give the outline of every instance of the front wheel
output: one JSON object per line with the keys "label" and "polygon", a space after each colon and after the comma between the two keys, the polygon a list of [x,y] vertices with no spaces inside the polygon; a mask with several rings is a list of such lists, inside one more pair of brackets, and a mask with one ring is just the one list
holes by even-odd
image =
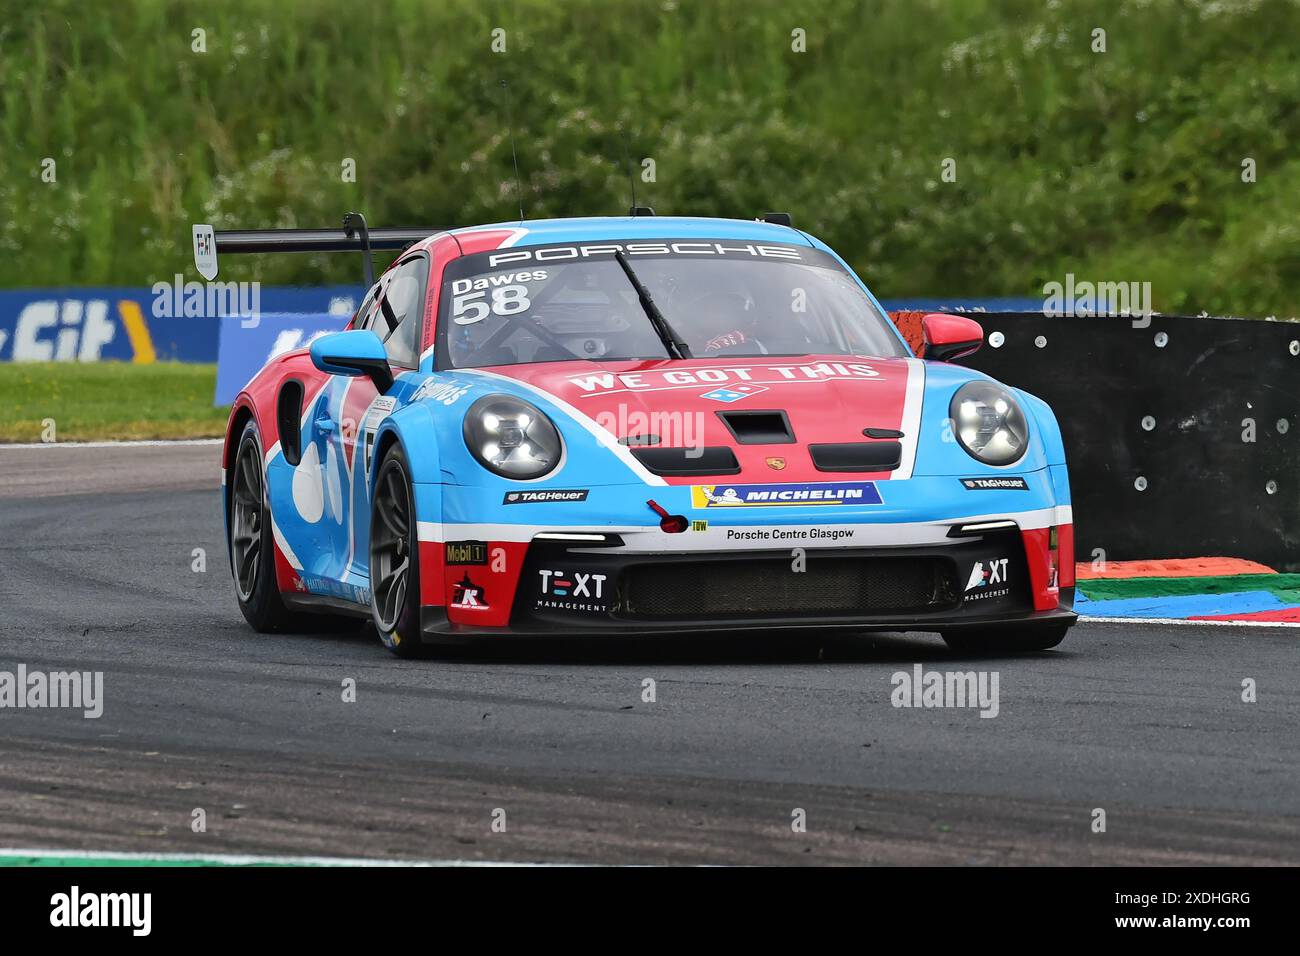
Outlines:
{"label": "front wheel", "polygon": [[1069,626],[1060,624],[1051,624],[1032,627],[1002,630],[966,630],[942,632],[942,638],[950,649],[963,652],[1016,652],[1046,650],[1057,646],[1064,640]]}
{"label": "front wheel", "polygon": [[400,445],[393,445],[386,454],[377,474],[371,508],[369,560],[373,622],[383,644],[400,657],[413,657],[421,654],[419,602],[420,580],[417,530],[408,462]]}

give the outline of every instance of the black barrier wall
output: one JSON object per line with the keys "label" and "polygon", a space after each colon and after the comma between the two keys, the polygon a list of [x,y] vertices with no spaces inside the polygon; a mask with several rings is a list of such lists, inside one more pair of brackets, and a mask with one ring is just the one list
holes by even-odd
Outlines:
{"label": "black barrier wall", "polygon": [[963,363],[1040,397],[1053,406],[1062,430],[1070,470],[1078,560],[1084,563],[1102,554],[1108,560],[1229,555],[1255,560],[1281,570],[1300,570],[1300,323],[1156,315],[1144,329],[1121,317],[1050,317],[1037,313],[972,314],[984,326],[986,345]]}

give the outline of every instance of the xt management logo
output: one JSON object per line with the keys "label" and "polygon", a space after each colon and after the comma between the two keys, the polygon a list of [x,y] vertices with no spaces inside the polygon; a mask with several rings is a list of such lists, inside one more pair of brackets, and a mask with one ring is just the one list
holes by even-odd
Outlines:
{"label": "xt management logo", "polygon": [[1008,572],[1009,558],[998,558],[987,561],[976,561],[972,567],[965,591],[966,601],[989,599],[1006,596],[1011,592],[1008,583]]}
{"label": "xt management logo", "polygon": [[540,594],[535,605],[537,609],[566,610],[603,613],[610,609],[605,601],[604,586],[608,578],[605,574],[560,571],[543,569],[538,571],[540,582]]}

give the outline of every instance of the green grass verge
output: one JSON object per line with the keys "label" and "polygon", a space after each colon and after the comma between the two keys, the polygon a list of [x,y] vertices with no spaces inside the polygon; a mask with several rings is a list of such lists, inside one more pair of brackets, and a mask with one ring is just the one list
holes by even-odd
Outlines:
{"label": "green grass verge", "polygon": [[1078,587],[1089,599],[1098,601],[1135,598],[1199,595],[1265,591],[1273,593],[1285,604],[1300,604],[1300,574],[1246,574],[1226,576],[1151,578],[1103,579],[1078,582]]}
{"label": "green grass verge", "polygon": [[46,422],[52,419],[56,441],[201,438],[222,436],[230,409],[212,406],[216,376],[216,365],[165,363],[145,365],[106,362],[102,363],[0,363],[0,442],[32,442],[46,440]]}

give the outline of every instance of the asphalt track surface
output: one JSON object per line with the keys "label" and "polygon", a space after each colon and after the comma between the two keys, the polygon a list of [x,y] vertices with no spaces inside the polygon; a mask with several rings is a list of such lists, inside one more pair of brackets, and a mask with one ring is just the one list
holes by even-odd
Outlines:
{"label": "asphalt track surface", "polygon": [[[1098,863],[1296,864],[1300,857],[1300,633],[1288,628],[1081,624],[1056,651],[1020,656],[957,656],[928,634],[495,645],[400,662],[363,631],[274,636],[253,634],[237,611],[224,555],[214,445],[173,447],[0,449],[0,669],[104,671],[104,714],[95,721],[73,711],[0,709],[0,847],[460,860],[638,863]],[[891,675],[920,663],[928,670],[989,670],[999,674],[1000,711],[990,720],[974,710],[894,708]],[[1258,702],[1241,702],[1242,679],[1257,681]],[[1106,810],[1106,832],[1092,832],[1095,807]],[[192,571],[194,548],[206,551],[206,572]],[[645,678],[656,681],[656,702],[641,700]],[[791,829],[796,807],[806,812],[806,833]],[[194,809],[205,811],[206,833],[191,829]],[[356,702],[343,702],[342,685],[355,679]],[[505,810],[505,832],[492,831],[496,809]]]}

